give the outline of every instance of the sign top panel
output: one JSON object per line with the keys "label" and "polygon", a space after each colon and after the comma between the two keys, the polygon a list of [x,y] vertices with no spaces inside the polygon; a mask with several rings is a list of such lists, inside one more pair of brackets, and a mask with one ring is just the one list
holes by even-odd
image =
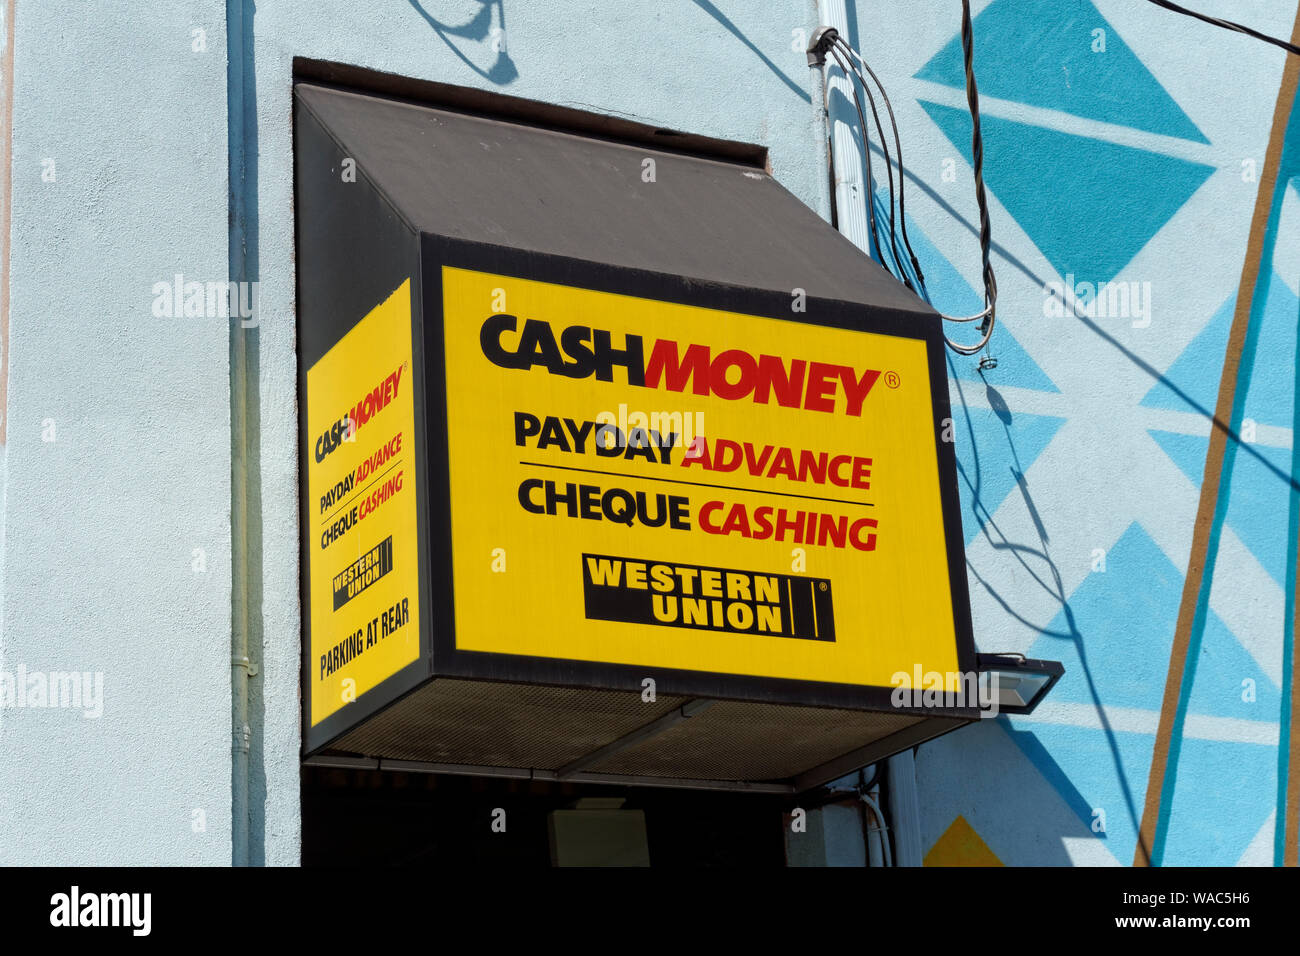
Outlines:
{"label": "sign top panel", "polygon": [[[809,323],[800,297],[767,296],[767,315],[725,310],[562,283],[447,265],[440,269],[444,353],[456,651],[888,689],[916,672],[956,673],[969,652],[968,611],[955,602],[950,540],[955,533],[955,494],[943,492],[941,460],[939,409],[947,410],[946,385],[933,336],[918,329],[863,331]],[[790,319],[771,317],[783,305]]]}

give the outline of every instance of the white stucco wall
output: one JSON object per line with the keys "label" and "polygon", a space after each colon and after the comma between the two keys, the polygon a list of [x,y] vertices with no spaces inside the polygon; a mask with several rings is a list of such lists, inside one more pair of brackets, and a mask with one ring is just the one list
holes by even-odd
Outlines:
{"label": "white stucco wall", "polygon": [[[1,671],[102,673],[102,715],[95,720],[72,708],[0,708],[0,864],[225,863],[230,858],[230,544],[228,327],[222,319],[154,317],[154,284],[182,273],[187,279],[221,280],[227,272],[224,3],[212,0],[161,5],[105,0],[91,4],[18,2],[15,20],[11,320]],[[206,30],[204,53],[193,51],[193,29]]]}

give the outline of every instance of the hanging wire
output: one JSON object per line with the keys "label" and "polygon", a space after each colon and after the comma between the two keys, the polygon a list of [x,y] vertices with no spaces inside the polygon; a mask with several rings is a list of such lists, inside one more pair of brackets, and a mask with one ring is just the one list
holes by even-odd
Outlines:
{"label": "hanging wire", "polygon": [[[835,50],[831,48],[830,52],[849,83],[853,101],[863,135],[864,155],[868,176],[866,193],[869,221],[872,225],[872,240],[878,253],[882,258],[882,263],[889,267],[883,258],[885,250],[877,231],[874,199],[875,181],[870,154],[870,129],[863,110],[854,79],[857,74],[844,61]],[[891,197],[890,251],[893,255],[896,267],[900,261],[892,233],[893,228],[892,211],[892,174],[886,148],[885,153],[886,170],[889,174],[889,185]],[[864,85],[873,114],[875,114],[875,106],[869,91]],[[883,133],[877,116],[877,127],[883,141]],[[901,267],[897,271],[901,273]]]}
{"label": "hanging wire", "polygon": [[[901,230],[903,243],[921,291],[925,292],[924,276],[907,232],[905,205],[905,170],[897,121],[883,84],[864,58],[845,41],[833,27],[822,27],[814,35],[808,49],[808,61],[811,66],[825,67],[825,54],[830,54],[848,79],[861,129],[869,179],[872,175],[869,130],[857,91],[859,82],[867,97],[875,122],[885,163],[890,197],[890,250],[896,275],[909,289],[916,290],[909,278],[897,246],[897,232]],[[979,322],[980,339],[973,345],[960,344],[945,337],[946,344],[958,354],[975,355],[987,347],[995,326],[997,287],[991,261],[991,230],[983,171],[983,142],[973,61],[973,36],[969,0],[962,0],[962,41],[968,102],[972,120],[972,163],[979,220],[979,235],[985,307],[969,316],[952,316],[940,313],[944,320],[959,323]],[[893,168],[888,143],[869,82],[852,61],[862,65],[882,96],[891,125],[899,174],[897,198],[893,187]],[[867,203],[871,237],[883,265],[889,268],[878,233],[874,211],[874,192],[869,184]],[[986,356],[980,367],[996,368],[996,360]],[[850,59],[847,65],[841,51]]]}
{"label": "hanging wire", "polygon": [[[870,153],[870,142],[869,131],[853,79],[850,73],[841,66],[850,89],[859,120],[859,127],[862,133],[864,148],[864,157],[867,176],[866,192],[869,198],[874,189],[874,176]],[[873,246],[878,252],[882,249],[877,230],[874,204],[868,199],[867,205],[868,227]],[[827,84],[827,96],[829,92],[829,84]],[[824,65],[824,56],[821,61]]]}
{"label": "hanging wire", "polygon": [[905,209],[905,175],[899,131],[892,105],[883,84],[867,62],[841,37],[835,36],[835,42],[865,69],[879,90],[891,123],[899,172],[899,186],[898,195],[899,217],[904,245],[907,251],[921,290],[925,291],[925,282],[918,258],[911,245],[908,233]]}
{"label": "hanging wire", "polygon": [[1191,10],[1169,0],[1148,0],[1152,3],[1167,10],[1185,15],[1222,28],[1244,34],[1251,37],[1277,46],[1295,55],[1300,55],[1300,47],[1281,39],[1255,30],[1239,23],[1217,18]]}
{"label": "hanging wire", "polygon": [[977,87],[973,64],[973,34],[969,0],[962,0],[962,19],[961,32],[968,103],[972,121],[972,164],[979,218],[979,234],[985,293],[986,313],[980,326],[983,336],[979,343],[973,346],[961,345],[946,339],[949,347],[960,354],[971,355],[978,353],[988,344],[994,330],[997,287],[991,263],[991,230],[985,186],[983,178],[983,145]]}
{"label": "hanging wire", "polygon": [[[903,242],[921,291],[925,292],[924,277],[907,233],[905,206],[905,171],[897,122],[885,88],[866,60],[843,39],[834,28],[822,27],[815,33],[808,49],[808,61],[811,66],[825,66],[825,53],[830,52],[848,80],[859,118],[869,179],[867,203],[872,240],[883,261],[883,248],[877,230],[872,186],[869,132],[854,80],[861,84],[871,106],[885,162],[890,195],[890,249],[899,278],[911,288],[899,253],[895,236],[896,224],[892,165],[886,138],[870,87],[862,73],[852,64],[853,59],[865,69],[881,95],[891,124],[899,172],[897,204]],[[961,38],[968,105],[972,122],[972,165],[979,219],[979,236],[985,305],[981,311],[969,316],[951,316],[941,313],[943,320],[959,323],[980,322],[981,339],[974,345],[959,344],[944,336],[948,346],[959,354],[974,355],[987,348],[996,324],[997,285],[991,262],[991,229],[983,170],[984,152],[977,87],[973,64],[974,46],[970,0],[962,0]],[[1300,55],[1300,47],[1238,23],[1209,16],[1189,9],[1169,0],[1148,0],[1159,7],[1275,45],[1293,54]],[[996,367],[996,360],[987,355],[980,363],[981,369]],[[847,67],[840,55],[840,50],[851,59]]]}

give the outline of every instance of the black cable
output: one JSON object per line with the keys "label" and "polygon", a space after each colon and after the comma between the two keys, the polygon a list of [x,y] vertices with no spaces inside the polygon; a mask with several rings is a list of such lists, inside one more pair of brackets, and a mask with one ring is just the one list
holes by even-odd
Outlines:
{"label": "black cable", "polygon": [[[899,161],[900,183],[898,209],[903,218],[903,240],[912,262],[914,273],[924,289],[923,275],[906,231],[904,190],[905,174],[901,156],[901,141],[895,116],[882,83],[862,57],[831,27],[820,27],[814,35],[807,50],[808,64],[813,67],[824,67],[829,52],[848,80],[863,137],[864,156],[869,179],[867,200],[868,220],[872,242],[879,253],[882,264],[888,267],[875,223],[873,175],[871,165],[869,131],[854,80],[860,82],[869,99],[881,140],[881,150],[886,163],[890,190],[891,226],[890,245],[899,279],[915,291],[907,276],[897,249],[894,214],[895,202],[892,180],[892,165],[884,132],[869,84],[856,67],[849,69],[836,50],[837,44],[867,69],[885,101],[893,130]],[[977,91],[973,67],[973,37],[969,0],[963,0],[962,37],[968,101],[972,119],[972,159],[980,226],[980,238],[985,307],[979,312],[969,316],[940,315],[944,320],[961,323],[980,322],[981,340],[974,346],[961,346],[945,336],[945,343],[959,354],[974,355],[986,347],[992,335],[995,325],[997,287],[991,263],[991,231],[983,172],[983,146]]]}
{"label": "black cable", "polygon": [[[874,177],[870,155],[869,136],[869,131],[856,89],[851,74],[841,66],[842,71],[850,86],[854,104],[859,118],[860,128],[863,136],[864,156],[867,175],[866,191],[867,195],[867,210],[869,234],[875,249],[879,252],[882,248],[880,243],[876,226],[874,204],[871,200],[871,194],[874,188]],[[836,56],[832,48],[829,52]],[[835,57],[838,63],[840,58]]]}
{"label": "black cable", "polygon": [[[865,79],[857,69],[843,60],[833,46],[830,52],[852,85],[855,77],[860,84],[867,97],[880,139],[883,156],[886,166],[887,179],[890,202],[890,248],[894,261],[898,277],[910,290],[915,291],[903,267],[903,261],[898,250],[896,240],[895,199],[892,164],[886,138],[873,95]],[[864,135],[864,145],[869,153],[869,141]],[[874,203],[874,194],[868,196],[868,202]]]}
{"label": "black cable", "polygon": [[895,152],[899,169],[899,187],[898,200],[903,242],[908,254],[921,290],[925,291],[925,282],[918,258],[911,244],[907,230],[905,208],[905,177],[900,137],[895,115],[892,106],[883,84],[864,58],[841,38],[837,36],[835,40],[865,68],[878,88],[887,110],[893,132],[895,143]]}
{"label": "black cable", "polygon": [[1188,9],[1168,0],[1148,0],[1153,4],[1168,10],[1188,16],[1219,27],[1241,33],[1251,37],[1277,46],[1295,55],[1300,55],[1300,47],[1276,37],[1262,33],[1244,25],[1235,22],[1217,18]]}
{"label": "black cable", "polygon": [[[893,165],[889,151],[886,137],[875,102],[874,97],[865,78],[850,60],[848,68],[861,85],[868,98],[872,113],[880,139],[883,157],[886,164],[887,180],[890,204],[889,236],[891,250],[894,260],[898,277],[911,291],[916,292],[903,266],[903,260],[897,248],[897,223],[895,215],[896,203],[893,175]],[[837,37],[837,40],[849,54],[853,52],[846,42]],[[837,62],[841,62],[832,47],[832,55],[836,56]],[[900,160],[900,181],[902,168]],[[845,69],[842,62],[840,68]]]}
{"label": "black cable", "polygon": [[961,33],[969,110],[972,118],[972,162],[979,218],[979,233],[987,314],[981,324],[982,339],[975,347],[957,345],[949,340],[950,347],[961,354],[974,355],[987,345],[995,326],[996,282],[991,264],[991,229],[983,173],[983,146],[977,88],[973,66],[973,34],[969,0],[962,0],[962,16]]}

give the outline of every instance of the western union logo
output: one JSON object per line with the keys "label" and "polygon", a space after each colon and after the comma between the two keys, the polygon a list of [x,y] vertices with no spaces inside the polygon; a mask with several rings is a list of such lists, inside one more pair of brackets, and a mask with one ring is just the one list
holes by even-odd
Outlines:
{"label": "western union logo", "polygon": [[333,605],[335,612],[393,569],[393,542],[391,534],[356,561],[333,578]]}
{"label": "western union logo", "polygon": [[831,585],[829,579],[629,559],[604,555],[582,554],[585,612],[588,619],[834,642],[835,638]]}

